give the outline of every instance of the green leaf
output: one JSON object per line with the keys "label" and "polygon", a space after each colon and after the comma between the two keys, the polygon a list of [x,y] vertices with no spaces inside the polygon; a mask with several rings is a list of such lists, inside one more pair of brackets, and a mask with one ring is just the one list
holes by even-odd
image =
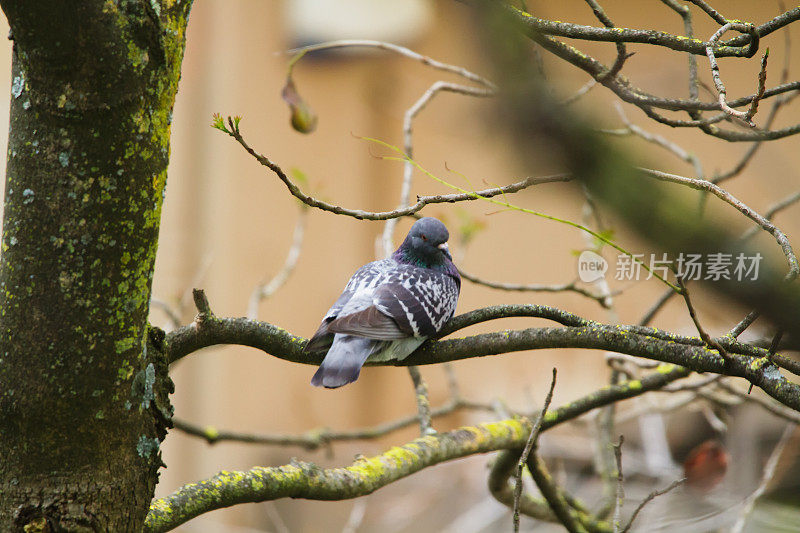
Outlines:
{"label": "green leaf", "polygon": [[224,121],[220,113],[214,113],[212,116],[212,120],[211,127],[227,133],[227,130],[225,126]]}

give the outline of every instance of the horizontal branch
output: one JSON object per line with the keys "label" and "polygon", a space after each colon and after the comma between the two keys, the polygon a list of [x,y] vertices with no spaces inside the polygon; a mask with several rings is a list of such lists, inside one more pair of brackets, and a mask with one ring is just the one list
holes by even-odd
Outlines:
{"label": "horizontal branch", "polygon": [[168,531],[203,513],[237,504],[265,501],[288,497],[316,500],[342,500],[370,494],[381,487],[435,464],[470,455],[523,446],[531,427],[521,420],[508,420],[500,422],[489,423],[416,439],[402,446],[393,447],[382,455],[358,459],[350,467],[325,469],[308,462],[298,462],[278,467],[255,467],[247,471],[222,471],[210,479],[186,485],[171,495],[154,501],[145,523],[145,531],[151,533]]}
{"label": "horizontal branch", "polygon": [[[604,28],[540,19],[511,5],[506,8],[515,14],[520,21],[531,31],[546,34],[583,40],[613,42],[624,42],[656,45],[678,51],[691,53],[697,55],[705,55],[706,41],[652,30],[643,30],[623,28]],[[714,51],[717,57],[735,56],[742,57],[751,57],[757,52],[757,43],[753,50],[753,37],[760,39],[800,19],[800,7],[795,7],[758,26],[747,23],[741,23],[752,27],[750,32],[716,44]],[[733,21],[717,22],[722,24]]]}
{"label": "horizontal branch", "polygon": [[[707,348],[701,338],[682,336],[652,328],[597,323],[548,306],[525,305],[508,305],[481,309],[453,318],[441,334],[448,335],[457,330],[478,323],[505,317],[524,316],[549,319],[561,323],[566,327],[499,331],[462,338],[426,342],[410,356],[402,360],[366,364],[403,366],[434,364],[519,351],[553,348],[583,348],[617,352],[682,366],[697,372],[710,372],[744,378],[788,407],[800,411],[800,386],[785,379],[770,360],[768,351],[725,337],[715,339],[730,355],[726,360],[714,350]],[[209,313],[200,315],[195,322],[168,334],[166,338],[166,353],[171,362],[202,348],[219,344],[240,344],[260,349],[273,356],[296,363],[319,365],[323,355],[308,354],[303,351],[306,340],[273,325],[244,318],[220,318]]]}
{"label": "horizontal branch", "polygon": [[[259,434],[220,430],[213,426],[202,426],[190,423],[173,417],[173,423],[175,428],[190,435],[202,438],[211,444],[227,441],[255,444],[287,446],[297,446],[312,450],[337,442],[374,439],[419,423],[419,413],[370,427],[351,430],[342,430],[338,431],[325,428],[312,429],[304,433],[295,435],[285,434]],[[431,410],[430,417],[436,418],[448,415],[461,410],[486,411],[495,411],[492,405],[457,398],[450,400],[443,405]]]}
{"label": "horizontal branch", "polygon": [[[400,447],[393,447],[382,455],[358,460],[349,467],[324,470],[310,463],[301,462],[274,468],[257,467],[244,472],[222,471],[210,479],[186,485],[170,495],[154,501],[145,524],[145,530],[149,533],[168,531],[203,513],[241,503],[258,502],[287,497],[326,500],[348,499],[368,494],[394,481],[435,464],[471,455],[505,449],[523,448],[532,427],[526,419],[514,419],[457,429],[450,432],[420,438]],[[546,413],[542,421],[543,430],[576,418],[596,408],[652,390],[658,389],[690,374],[689,370],[671,365],[662,365],[657,371],[639,380],[604,388]]]}
{"label": "horizontal branch", "polygon": [[573,292],[581,295],[596,301],[604,308],[608,308],[610,300],[611,294],[598,294],[577,285],[577,281],[561,284],[524,284],[492,281],[483,279],[469,273],[459,268],[459,272],[462,278],[479,285],[495,289],[516,292],[545,292],[549,293],[564,292]]}
{"label": "horizontal branch", "polygon": [[[528,31],[548,35],[600,42],[635,43],[655,45],[681,52],[686,52],[698,55],[705,55],[707,43],[701,40],[649,29],[604,28],[538,18],[510,5],[508,9],[516,14],[518,19]],[[736,40],[714,43],[714,52],[717,57],[752,57],[758,49],[759,28],[752,27],[752,34]],[[794,17],[787,24],[800,17],[800,9],[795,9]],[[731,45],[732,41],[739,44]]]}

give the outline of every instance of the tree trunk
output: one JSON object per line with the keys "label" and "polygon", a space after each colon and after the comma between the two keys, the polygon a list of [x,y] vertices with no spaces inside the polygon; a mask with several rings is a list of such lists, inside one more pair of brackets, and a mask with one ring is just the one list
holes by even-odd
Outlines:
{"label": "tree trunk", "polygon": [[14,43],[10,127],[0,279],[0,531],[139,531],[151,500],[161,464],[159,446],[169,424],[171,383],[159,348],[159,331],[148,331],[147,317],[168,159],[171,116],[180,73],[189,2],[71,0],[47,1],[1,0],[1,4],[11,26]]}

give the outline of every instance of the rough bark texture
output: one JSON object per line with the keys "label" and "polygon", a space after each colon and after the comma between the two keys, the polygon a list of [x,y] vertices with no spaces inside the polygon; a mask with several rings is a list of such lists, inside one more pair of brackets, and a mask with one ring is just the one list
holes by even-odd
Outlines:
{"label": "rough bark texture", "polygon": [[7,0],[0,2],[10,24],[14,46],[11,114],[0,279],[0,497],[0,530],[139,531],[157,482],[161,444],[172,412],[167,396],[171,388],[157,332],[148,333],[146,322],[168,160],[171,114],[180,73],[188,3],[129,1],[73,1],[29,2]]}
{"label": "rough bark texture", "polygon": [[[654,328],[598,323],[551,307],[538,305],[501,305],[473,311],[453,318],[440,334],[447,335],[470,325],[503,317],[521,316],[543,318],[555,321],[566,326],[555,328],[536,328],[480,334],[462,338],[428,341],[406,359],[372,364],[401,366],[435,364],[464,359],[546,348],[584,348],[618,352],[682,366],[697,372],[711,372],[744,378],[783,404],[795,410],[800,410],[800,385],[787,379],[775,364],[780,360],[770,356],[767,350],[739,342],[726,336],[716,339],[730,356],[727,360],[705,345],[700,337],[687,337]],[[167,359],[171,362],[205,347],[220,344],[240,344],[260,349],[271,355],[293,362],[319,365],[321,356],[304,353],[303,347],[306,340],[268,323],[242,318],[220,318],[202,309],[194,323],[170,333],[166,338]],[[787,364],[786,368],[796,373],[796,364]]]}
{"label": "rough bark texture", "polygon": [[[343,468],[322,469],[311,463],[293,461],[290,465],[269,468],[257,467],[245,472],[223,471],[211,478],[186,485],[170,495],[154,501],[145,524],[145,531],[152,533],[168,531],[203,513],[241,503],[266,501],[287,497],[326,500],[348,499],[366,495],[397,480],[439,463],[479,453],[500,450],[516,450],[512,465],[495,467],[489,481],[493,494],[503,503],[514,498],[506,488],[511,467],[515,466],[531,429],[528,420],[515,418],[422,437],[402,446],[394,447],[379,456],[357,459],[353,465]],[[542,419],[542,428],[547,429],[576,418],[599,407],[659,389],[690,374],[690,370],[672,365],[661,365],[652,373],[639,380],[611,386],[591,393],[576,401],[548,411]],[[530,495],[526,495],[521,512],[541,518],[547,511],[546,504],[537,503]],[[591,526],[593,531],[611,531],[609,525],[596,521],[587,512],[579,518]],[[507,453],[498,460],[509,460]]]}

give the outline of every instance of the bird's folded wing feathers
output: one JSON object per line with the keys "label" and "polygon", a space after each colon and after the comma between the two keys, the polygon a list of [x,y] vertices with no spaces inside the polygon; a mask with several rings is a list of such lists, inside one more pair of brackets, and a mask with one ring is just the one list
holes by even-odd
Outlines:
{"label": "bird's folded wing feathers", "polygon": [[337,318],[328,324],[328,331],[358,336],[378,340],[393,340],[406,338],[414,335],[400,329],[397,322],[391,317],[386,315],[374,304],[365,309],[346,315]]}
{"label": "bird's folded wing feathers", "polygon": [[401,330],[406,332],[407,336],[426,337],[435,333],[436,331],[422,296],[413,286],[407,287],[401,283],[384,285],[376,294],[376,306],[384,313],[392,317],[396,322]]}
{"label": "bird's folded wing feathers", "polygon": [[317,331],[304,349],[308,352],[323,351],[329,348],[336,333],[353,335],[376,340],[394,340],[415,337],[423,338],[436,334],[452,316],[455,310],[459,289],[457,281],[443,273],[432,273],[416,268],[381,270],[375,268],[382,262],[375,262],[361,268],[351,279],[342,295],[331,308]]}
{"label": "bird's folded wing feathers", "polygon": [[437,294],[432,294],[429,285],[424,288],[406,283],[385,283],[377,288],[371,298],[372,305],[349,314],[341,315],[327,325],[329,331],[350,334],[374,339],[387,340],[414,337],[427,337],[439,331],[444,322],[453,315],[455,299],[449,304],[447,289],[447,280],[443,276],[435,281],[441,281]]}
{"label": "bird's folded wing feathers", "polygon": [[318,329],[305,345],[304,350],[307,353],[327,352],[334,340],[334,333],[329,331],[328,325],[333,319],[325,318]]}
{"label": "bird's folded wing feathers", "polygon": [[305,346],[304,351],[308,353],[323,352],[327,352],[333,341],[334,333],[329,330],[328,326],[336,317],[353,296],[353,292],[346,289],[345,290],[327,312],[321,324],[318,329]]}

